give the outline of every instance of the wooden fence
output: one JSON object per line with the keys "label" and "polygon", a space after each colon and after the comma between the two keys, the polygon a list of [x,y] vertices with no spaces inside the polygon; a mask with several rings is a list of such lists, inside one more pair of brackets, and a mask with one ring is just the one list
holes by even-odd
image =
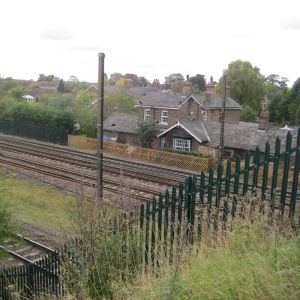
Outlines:
{"label": "wooden fence", "polygon": [[63,293],[63,288],[60,276],[60,257],[59,253],[54,253],[43,258],[38,261],[19,266],[5,267],[0,269],[0,299],[6,300],[15,299],[31,299],[37,296],[42,296],[53,295],[60,297]]}
{"label": "wooden fence", "polygon": [[[214,162],[214,158],[206,158],[198,157],[190,155],[186,155],[151,149],[148,149],[129,145],[110,142],[104,142],[104,151],[111,154],[121,156],[125,156],[131,158],[140,160],[144,160],[155,163],[185,169],[197,171],[203,171],[207,172]],[[77,136],[69,135],[68,140],[68,146],[75,147],[83,149],[96,150],[96,140],[82,136]]]}

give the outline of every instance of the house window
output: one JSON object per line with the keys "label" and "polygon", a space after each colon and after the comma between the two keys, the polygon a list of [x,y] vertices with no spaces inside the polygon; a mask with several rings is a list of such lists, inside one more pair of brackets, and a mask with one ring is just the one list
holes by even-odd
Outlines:
{"label": "house window", "polygon": [[191,141],[190,139],[174,138],[173,141],[173,149],[178,150],[187,151],[191,151]]}
{"label": "house window", "polygon": [[165,137],[161,137],[161,141],[160,139],[161,144],[162,145],[160,145],[162,149],[164,149],[166,144],[166,138]]}
{"label": "house window", "polygon": [[150,121],[151,113],[150,109],[144,109],[144,121],[149,122]]}
{"label": "house window", "polygon": [[162,111],[161,114],[161,122],[167,122],[168,120],[168,111]]}

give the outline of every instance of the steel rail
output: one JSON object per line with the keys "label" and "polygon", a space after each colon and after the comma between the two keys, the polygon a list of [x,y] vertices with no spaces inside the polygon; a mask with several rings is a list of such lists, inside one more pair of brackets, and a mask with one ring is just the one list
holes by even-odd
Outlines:
{"label": "steel rail", "polygon": [[[76,179],[64,174],[58,174],[53,171],[49,171],[25,164],[4,160],[0,158],[0,164],[2,161],[2,163],[17,167],[22,167],[22,168],[30,171],[34,171],[47,176],[54,177],[61,180],[64,180],[82,185],[91,187],[95,188],[95,183],[88,182],[81,179]],[[144,202],[148,200],[149,200],[149,196],[143,196],[138,194],[132,193],[131,192],[131,196]],[[105,190],[120,194],[124,192],[122,191],[121,191],[114,187],[110,187],[106,185],[104,187]],[[137,192],[144,192],[143,188],[138,190],[140,191],[134,191]],[[148,192],[149,194],[149,189]],[[152,190],[151,193],[153,192]]]}
{"label": "steel rail", "polygon": [[32,261],[21,255],[20,255],[14,251],[8,249],[1,245],[0,244],[0,249],[4,251],[12,256],[18,260],[24,262],[22,263],[34,264],[34,261]]}
{"label": "steel rail", "polygon": [[31,239],[29,239],[25,237],[20,234],[17,234],[17,238],[18,237],[25,241],[29,244],[35,246],[33,247],[39,248],[44,251],[50,253],[50,254],[57,253],[57,251],[47,246],[35,241]]}
{"label": "steel rail", "polygon": [[[86,152],[80,151],[70,147],[60,146],[55,144],[47,145],[41,144],[41,142],[32,141],[28,142],[18,138],[7,138],[7,137],[3,139],[10,142],[14,144],[11,146],[23,149],[25,148],[20,146],[20,142],[27,145],[31,150],[34,146],[34,151],[37,151],[36,147],[41,148],[48,152],[52,152],[56,151],[55,154],[59,154],[56,152],[61,152],[70,155],[74,155],[78,156],[82,158],[91,160],[90,162],[94,163],[96,160],[95,154],[89,154]],[[178,176],[187,176],[191,174],[199,174],[194,171],[184,171],[174,170],[171,168],[159,166],[155,166],[156,171],[158,169],[160,173],[166,172],[168,176],[172,175],[173,176],[177,175]],[[150,168],[148,169],[153,169],[154,167],[144,163],[140,162],[133,162],[123,159],[112,157],[105,157],[105,161],[120,164],[121,162],[125,166],[126,164],[142,166],[145,169]],[[18,145],[15,145],[16,141],[18,141]],[[72,160],[74,157],[72,156]]]}

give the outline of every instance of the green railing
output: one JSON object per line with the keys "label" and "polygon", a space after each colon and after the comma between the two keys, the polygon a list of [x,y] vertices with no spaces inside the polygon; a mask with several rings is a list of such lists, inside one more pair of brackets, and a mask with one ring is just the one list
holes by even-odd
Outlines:
{"label": "green railing", "polygon": [[55,128],[48,128],[36,126],[32,124],[25,123],[12,121],[6,121],[0,120],[0,132],[6,134],[13,135],[30,138],[48,142],[56,143],[60,144],[67,145],[68,141],[68,134],[67,130]]}
{"label": "green railing", "polygon": [[[299,184],[300,150],[300,128],[293,148],[292,136],[289,132],[286,137],[285,150],[281,152],[281,139],[276,140],[274,153],[270,155],[270,146],[267,142],[265,146],[263,160],[260,161],[260,149],[256,149],[252,162],[250,162],[250,155],[248,152],[243,163],[238,156],[234,162],[228,161],[223,164],[219,164],[215,172],[212,167],[207,174],[203,172],[197,176],[190,176],[186,178],[185,182],[166,190],[166,192],[153,197],[151,201],[141,204],[139,213],[131,214],[129,219],[121,213],[121,221],[111,220],[112,234],[121,245],[119,257],[126,259],[126,266],[131,267],[133,272],[143,266],[155,268],[167,262],[172,263],[184,246],[222,235],[226,235],[231,229],[234,219],[239,218],[247,218],[252,219],[259,215],[267,219],[269,225],[290,226],[299,230],[300,212],[300,205],[298,188]],[[62,292],[62,287],[58,280],[58,273],[50,271],[43,265],[28,266],[13,268],[6,268],[0,272],[0,292],[6,291],[8,282],[24,289],[27,285],[31,291],[58,293]],[[130,260],[129,253],[134,253],[134,257]],[[49,275],[53,279],[42,279]],[[129,247],[135,247],[135,251],[130,250]],[[42,283],[46,280],[48,285]],[[59,289],[54,290],[55,286]]]}
{"label": "green railing", "polygon": [[200,241],[203,236],[217,236],[222,230],[225,235],[235,216],[251,218],[257,215],[262,215],[267,218],[269,224],[288,224],[294,228],[299,228],[300,216],[300,207],[298,187],[299,183],[300,148],[300,130],[299,128],[295,147],[292,148],[292,135],[287,133],[285,151],[281,154],[280,149],[281,140],[277,138],[275,145],[275,152],[271,156],[269,142],[265,145],[263,161],[259,160],[260,152],[257,147],[252,163],[250,163],[250,153],[246,154],[243,164],[238,156],[234,162],[226,161],[225,165],[219,164],[215,173],[212,167],[206,175],[203,171],[199,177],[187,177],[185,183],[166,191],[164,195],[160,194],[145,204],[141,204],[139,225],[141,233],[141,247],[145,254],[143,262],[147,265],[159,266],[160,258],[163,256],[172,263],[174,251],[179,251],[181,243],[192,243],[196,239]]}

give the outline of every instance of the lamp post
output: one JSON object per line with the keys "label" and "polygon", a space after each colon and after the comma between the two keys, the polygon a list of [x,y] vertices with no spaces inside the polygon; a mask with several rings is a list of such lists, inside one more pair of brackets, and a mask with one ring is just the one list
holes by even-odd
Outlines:
{"label": "lamp post", "polygon": [[220,124],[221,122],[220,129],[220,135],[219,154],[219,163],[221,163],[222,164],[224,148],[224,135],[225,111],[227,95],[227,75],[225,70],[223,73],[223,77],[222,96],[222,104],[220,116]]}
{"label": "lamp post", "polygon": [[103,119],[104,85],[104,63],[105,53],[99,53],[98,56],[98,109],[97,132],[97,174],[96,195],[97,201],[101,206],[103,203]]}

